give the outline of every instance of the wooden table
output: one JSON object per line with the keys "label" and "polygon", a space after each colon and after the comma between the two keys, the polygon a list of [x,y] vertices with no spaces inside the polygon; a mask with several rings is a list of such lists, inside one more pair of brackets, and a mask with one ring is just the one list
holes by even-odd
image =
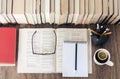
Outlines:
{"label": "wooden table", "polygon": [[[111,54],[111,59],[114,63],[114,65],[115,66],[111,67],[104,65],[105,66],[100,66],[96,65],[93,61],[92,65],[93,69],[93,73],[88,76],[90,77],[86,78],[63,78],[62,75],[63,74],[18,74],[17,71],[17,66],[13,67],[0,67],[0,79],[116,79],[120,79],[120,27],[119,27],[120,25],[113,25],[110,27],[113,33],[110,37],[110,38],[104,46],[104,48],[105,48],[109,50]],[[99,49],[97,48],[99,47],[95,47],[93,44],[92,50],[94,55],[95,50]]]}

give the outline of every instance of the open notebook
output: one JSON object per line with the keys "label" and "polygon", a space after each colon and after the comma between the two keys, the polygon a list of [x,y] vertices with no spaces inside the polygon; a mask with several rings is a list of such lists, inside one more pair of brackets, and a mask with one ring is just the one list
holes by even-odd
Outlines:
{"label": "open notebook", "polygon": [[39,28],[41,29],[35,28],[21,28],[23,29],[19,29],[19,44],[18,61],[18,65],[17,69],[18,73],[61,73],[62,71],[62,52],[64,40],[71,41],[86,41],[88,44],[88,51],[87,49],[88,55],[88,72],[91,73],[92,73],[92,61],[91,48],[90,31],[87,29],[81,29],[75,28],[77,29],[69,28],[61,28],[57,29],[49,28]]}

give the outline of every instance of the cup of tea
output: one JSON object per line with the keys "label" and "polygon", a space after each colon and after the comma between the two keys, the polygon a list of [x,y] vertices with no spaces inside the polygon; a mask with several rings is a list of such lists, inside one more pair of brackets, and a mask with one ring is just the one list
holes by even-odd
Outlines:
{"label": "cup of tea", "polygon": [[98,65],[105,65],[105,64],[109,66],[113,66],[114,64],[111,60],[110,62],[111,55],[110,57],[110,52],[107,50],[102,48],[97,50],[96,49],[93,59],[94,57],[94,62]]}

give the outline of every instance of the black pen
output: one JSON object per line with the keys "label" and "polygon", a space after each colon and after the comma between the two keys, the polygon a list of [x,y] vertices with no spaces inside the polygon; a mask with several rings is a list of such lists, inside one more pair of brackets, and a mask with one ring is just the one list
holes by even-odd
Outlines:
{"label": "black pen", "polygon": [[77,42],[75,45],[75,70],[77,70]]}

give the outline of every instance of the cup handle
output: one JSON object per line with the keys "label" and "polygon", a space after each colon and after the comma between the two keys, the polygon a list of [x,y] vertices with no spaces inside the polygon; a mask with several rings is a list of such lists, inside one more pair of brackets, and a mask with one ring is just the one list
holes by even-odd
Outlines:
{"label": "cup handle", "polygon": [[108,61],[106,64],[106,65],[111,66],[115,65],[114,64],[112,61]]}

